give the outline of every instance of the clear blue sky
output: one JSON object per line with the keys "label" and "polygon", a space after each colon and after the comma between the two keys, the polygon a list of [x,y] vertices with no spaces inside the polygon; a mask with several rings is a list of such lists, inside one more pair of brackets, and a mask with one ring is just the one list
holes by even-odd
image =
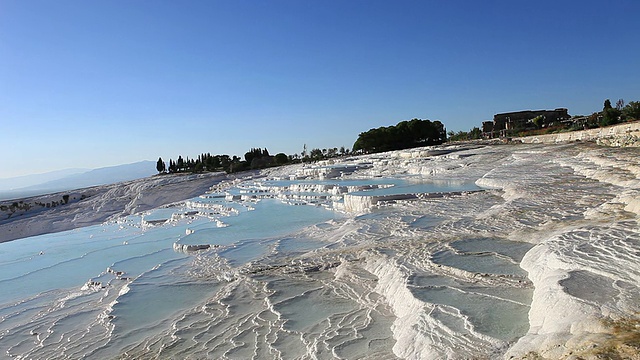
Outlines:
{"label": "clear blue sky", "polygon": [[266,147],[272,152],[299,153],[305,143],[308,148],[351,147],[360,132],[414,118],[441,120],[449,130],[468,130],[501,111],[566,107],[572,115],[600,111],[605,98],[640,101],[640,1],[517,1],[373,1],[333,0],[245,1],[126,1],[0,0],[0,141],[3,151],[0,164],[0,178],[75,167],[92,168],[141,161],[193,156],[203,152],[241,156],[252,147]]}

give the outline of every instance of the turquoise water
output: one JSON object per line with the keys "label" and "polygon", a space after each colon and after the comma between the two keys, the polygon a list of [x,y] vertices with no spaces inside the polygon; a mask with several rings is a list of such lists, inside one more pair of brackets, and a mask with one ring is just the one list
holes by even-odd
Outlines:
{"label": "turquoise water", "polygon": [[460,183],[438,182],[421,183],[401,182],[389,187],[369,190],[354,192],[351,195],[369,195],[373,196],[386,195],[411,194],[437,193],[441,193],[459,191],[476,191],[482,189],[473,183]]}
{"label": "turquoise water", "polygon": [[213,227],[208,223],[197,226],[189,226],[195,232],[181,238],[180,243],[185,244],[199,244],[228,245],[247,240],[271,238],[288,234],[311,224],[324,222],[340,216],[335,213],[324,208],[310,205],[290,206],[273,199],[265,199],[251,205],[255,210],[250,211],[245,208],[239,215],[221,218],[226,227]]}
{"label": "turquoise water", "polygon": [[471,282],[455,281],[448,277],[435,275],[416,275],[410,279],[412,293],[418,298],[429,303],[453,307],[469,320],[475,331],[506,341],[512,341],[524,335],[528,329],[528,312],[533,292],[532,288],[501,286],[492,287],[479,285],[473,281],[478,274],[484,277],[506,277],[525,280],[528,273],[519,267],[519,262],[527,251],[532,248],[532,244],[516,242],[493,238],[479,238],[454,241],[448,244],[452,249],[435,252],[431,257],[432,263],[470,272]]}
{"label": "turquoise water", "polygon": [[[316,199],[316,204],[290,205],[280,200],[273,187],[290,187],[297,184],[368,188],[362,194],[387,194],[478,190],[474,184],[453,182],[419,183],[406,179],[378,179],[369,180],[328,181],[251,181],[229,190],[230,194],[243,194],[259,188],[251,201],[227,201],[223,196],[196,198],[176,207],[159,209],[100,225],[13,241],[0,246],[0,352],[29,358],[54,357],[64,348],[67,357],[116,357],[138,348],[154,348],[159,358],[185,357],[200,347],[200,357],[218,357],[226,352],[254,356],[241,343],[262,341],[270,345],[254,351],[268,357],[269,346],[278,348],[294,357],[306,354],[293,339],[336,341],[335,349],[315,349],[320,354],[332,354],[348,349],[356,355],[377,343],[360,340],[359,332],[382,337],[380,343],[389,348],[393,316],[377,299],[380,295],[371,292],[374,277],[362,270],[347,272],[345,285],[335,281],[331,272],[318,270],[358,261],[357,251],[343,258],[316,256],[318,249],[339,253],[349,244],[356,247],[370,238],[383,244],[388,237],[375,238],[389,229],[389,209],[378,209],[369,214],[353,217],[331,210],[332,199]],[[470,318],[480,332],[508,340],[520,334],[526,314],[526,296],[516,291],[487,291],[483,288],[459,287],[450,278],[418,274],[409,283],[415,298],[432,303],[456,307]],[[433,254],[429,261],[470,271],[523,275],[517,264],[527,249],[516,244],[486,240],[473,241],[459,240]],[[427,216],[400,216],[400,222],[411,231],[431,229],[443,219]],[[485,313],[493,302],[501,302],[503,314],[513,320],[514,326],[502,324],[495,313]],[[208,249],[187,253],[174,249],[174,245],[209,245]],[[356,231],[340,227],[353,222],[363,225]],[[321,191],[302,191],[296,195],[327,195]],[[168,221],[151,226],[144,221]],[[42,343],[33,346],[35,337]],[[324,237],[335,232],[338,236]]]}

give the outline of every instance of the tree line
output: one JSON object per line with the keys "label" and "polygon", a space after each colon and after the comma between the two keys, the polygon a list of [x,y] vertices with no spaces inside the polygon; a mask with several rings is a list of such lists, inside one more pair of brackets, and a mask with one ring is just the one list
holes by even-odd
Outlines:
{"label": "tree line", "polygon": [[232,167],[232,164],[238,162],[240,159],[235,156],[231,157],[228,155],[212,155],[209,153],[202,153],[196,159],[183,158],[182,156],[178,156],[177,160],[169,159],[168,166],[160,157],[156,164],[156,170],[160,173],[174,173],[214,171],[218,171],[222,170],[227,171]]}
{"label": "tree line", "polygon": [[160,173],[193,173],[223,171],[230,173],[252,169],[264,168],[269,166],[286,164],[290,159],[286,154],[280,153],[275,156],[270,156],[267,149],[252,149],[244,155],[244,160],[238,156],[220,155],[212,155],[209,153],[203,153],[192,159],[186,157],[178,156],[177,160],[169,159],[168,166],[160,156],[156,164],[156,170]]}
{"label": "tree line", "polygon": [[295,163],[317,161],[350,154],[350,151],[344,147],[339,148],[321,149],[312,149],[309,153],[305,144],[303,150],[300,154],[288,155],[284,153],[278,153],[274,156],[270,154],[267,148],[252,148],[244,154],[243,159],[237,156],[221,155],[212,155],[208,153],[199,154],[196,158],[191,159],[187,157],[178,156],[177,160],[169,159],[168,165],[160,156],[156,164],[156,169],[160,174],[183,173],[193,173],[222,171],[231,173],[248,170],[262,169],[274,166],[278,166]]}
{"label": "tree line", "polygon": [[358,138],[354,144],[353,151],[367,153],[380,152],[425,146],[442,144],[446,139],[446,130],[443,124],[439,121],[434,121],[418,119],[415,118],[409,121],[402,121],[393,126],[374,128],[359,134]]}
{"label": "tree line", "polygon": [[616,124],[622,122],[637,120],[640,120],[640,101],[631,101],[625,105],[625,101],[622,99],[617,100],[615,108],[613,107],[610,100],[606,99],[604,102],[603,111],[594,113],[589,117],[592,122],[596,123],[600,126],[607,126]]}
{"label": "tree line", "polygon": [[343,146],[339,148],[315,148],[308,151],[305,143],[302,152],[290,155],[279,153],[272,157],[266,148],[251,148],[243,157],[224,155],[213,155],[209,153],[203,153],[194,158],[178,156],[177,160],[169,159],[168,165],[160,156],[156,164],[156,169],[160,174],[213,172],[222,171],[229,173],[251,170],[302,162],[311,162],[359,153],[377,152],[432,145],[442,144],[446,139],[446,131],[444,125],[439,121],[413,119],[409,121],[402,121],[393,126],[371,129],[360,134],[351,150]]}

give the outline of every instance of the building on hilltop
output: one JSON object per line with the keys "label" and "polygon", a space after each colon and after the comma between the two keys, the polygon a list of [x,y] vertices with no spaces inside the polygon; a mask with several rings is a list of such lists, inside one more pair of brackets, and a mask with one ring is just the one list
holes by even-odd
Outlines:
{"label": "building on hilltop", "polygon": [[482,132],[485,134],[492,133],[494,129],[494,122],[491,120],[487,120],[489,121],[483,121],[482,124]]}
{"label": "building on hilltop", "polygon": [[[508,131],[515,130],[524,130],[539,127],[546,127],[554,123],[570,121],[571,117],[568,113],[568,109],[564,108],[558,108],[553,110],[528,110],[495,114],[493,121],[485,121],[482,123],[484,136],[491,138],[498,136],[505,136]],[[533,120],[539,117],[540,124],[534,124]]]}

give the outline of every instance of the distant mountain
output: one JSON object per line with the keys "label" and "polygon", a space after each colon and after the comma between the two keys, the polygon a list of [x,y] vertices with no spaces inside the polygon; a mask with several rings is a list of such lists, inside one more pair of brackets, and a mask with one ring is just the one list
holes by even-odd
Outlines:
{"label": "distant mountain", "polygon": [[92,169],[81,169],[77,168],[75,169],[68,169],[55,171],[44,173],[8,178],[0,178],[0,191],[4,191],[20,189],[33,186],[44,183],[57,180],[73,175],[84,173],[89,171]]}
{"label": "distant mountain", "polygon": [[[35,179],[30,181],[31,185],[23,186],[9,190],[10,188],[4,190],[0,186],[0,200],[13,199],[75,189],[108,184],[148,177],[157,173],[155,168],[156,164],[154,161],[142,161],[134,163],[90,170],[73,169],[56,172],[60,176],[41,177],[41,179],[48,179],[39,183],[34,183]],[[13,180],[18,178],[11,179],[1,179],[6,181],[10,184],[9,180]],[[23,178],[29,178],[32,176],[20,177]],[[63,175],[66,171],[67,175]]]}
{"label": "distant mountain", "polygon": [[135,163],[95,169],[84,173],[72,175],[59,179],[47,182],[27,188],[29,189],[52,188],[64,188],[64,190],[74,189],[100,185],[110,184],[119,182],[132,180],[147,177],[157,173],[155,167],[156,163],[152,161],[143,161]]}

